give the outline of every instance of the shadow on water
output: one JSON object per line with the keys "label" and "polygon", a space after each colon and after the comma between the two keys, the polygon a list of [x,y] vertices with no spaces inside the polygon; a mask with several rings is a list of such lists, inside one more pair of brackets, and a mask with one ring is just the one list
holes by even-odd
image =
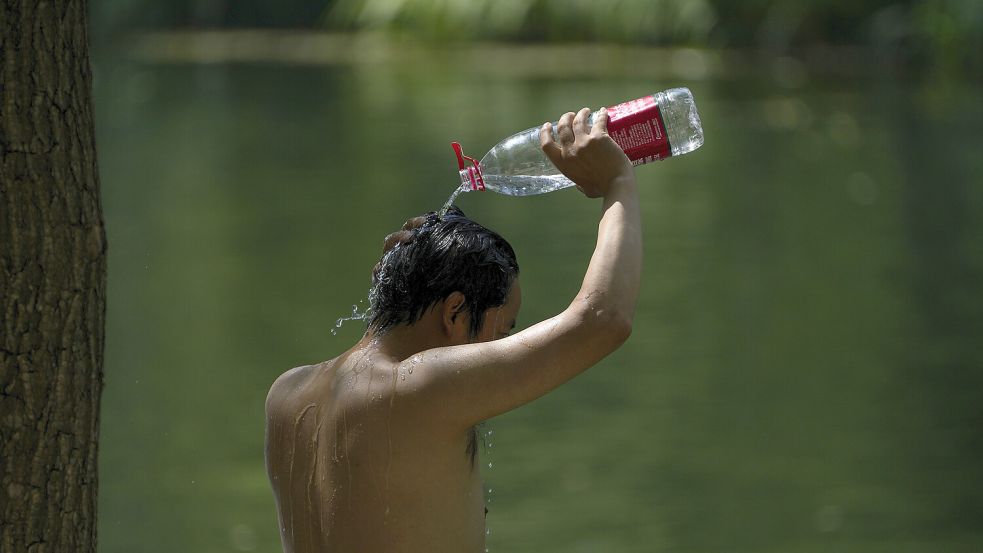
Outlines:
{"label": "shadow on water", "polygon": [[[267,388],[280,371],[337,355],[363,331],[360,323],[333,330],[337,317],[364,295],[384,237],[412,216],[437,209],[459,181],[450,139],[481,150],[508,134],[583,105],[600,105],[685,83],[694,90],[708,140],[697,154],[639,168],[646,242],[645,284],[631,341],[611,358],[549,396],[495,421],[494,499],[488,543],[492,551],[598,551],[966,552],[980,549],[981,362],[983,250],[979,86],[961,84],[941,93],[897,80],[802,77],[788,81],[769,74],[685,82],[643,74],[596,79],[473,74],[462,80],[452,68],[433,63],[317,66],[150,64],[106,60],[96,65],[96,101],[103,190],[111,247],[108,342],[101,450],[100,548],[112,551],[277,550],[276,518],[262,460],[263,406]],[[524,305],[520,327],[557,313],[573,297],[593,247],[598,206],[569,190],[525,199],[469,192],[458,199],[469,215],[509,237],[523,266]]]}

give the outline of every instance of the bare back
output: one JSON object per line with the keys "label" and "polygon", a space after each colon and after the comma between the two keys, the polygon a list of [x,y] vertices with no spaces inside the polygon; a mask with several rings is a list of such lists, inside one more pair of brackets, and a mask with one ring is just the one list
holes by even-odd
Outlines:
{"label": "bare back", "polygon": [[441,424],[401,405],[400,392],[427,371],[425,366],[409,367],[357,347],[338,358],[318,365],[300,367],[283,374],[272,387],[267,402],[266,463],[278,508],[282,543],[286,553],[340,552],[479,552],[484,550],[484,504],[479,469],[466,452],[469,438],[468,432],[447,432]]}

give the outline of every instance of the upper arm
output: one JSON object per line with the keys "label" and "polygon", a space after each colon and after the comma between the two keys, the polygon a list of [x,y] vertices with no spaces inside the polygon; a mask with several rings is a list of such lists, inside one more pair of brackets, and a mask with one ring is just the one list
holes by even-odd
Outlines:
{"label": "upper arm", "polygon": [[623,343],[630,331],[630,322],[619,319],[614,314],[590,308],[584,300],[576,303],[561,314],[500,340],[429,350],[416,355],[404,362],[420,367],[412,377],[400,381],[399,401],[424,410],[450,424],[464,429],[540,397],[595,364]]}

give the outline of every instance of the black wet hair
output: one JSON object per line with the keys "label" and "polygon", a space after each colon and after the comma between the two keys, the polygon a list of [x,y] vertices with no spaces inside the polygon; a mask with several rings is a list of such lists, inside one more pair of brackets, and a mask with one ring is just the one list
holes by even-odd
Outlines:
{"label": "black wet hair", "polygon": [[407,221],[402,230],[387,236],[383,256],[373,271],[368,327],[380,336],[399,324],[414,324],[432,307],[455,291],[464,294],[464,309],[470,317],[469,335],[473,338],[481,331],[484,311],[503,305],[519,270],[514,250],[504,238],[467,217],[458,207],[452,206],[442,218],[433,212]]}

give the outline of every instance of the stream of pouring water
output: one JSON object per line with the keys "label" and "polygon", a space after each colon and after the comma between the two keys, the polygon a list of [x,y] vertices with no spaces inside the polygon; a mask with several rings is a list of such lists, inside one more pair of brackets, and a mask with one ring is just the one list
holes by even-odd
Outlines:
{"label": "stream of pouring water", "polygon": [[[341,317],[337,319],[334,326],[331,330],[331,334],[336,336],[339,330],[346,322],[358,320],[359,321],[364,321],[369,317],[370,307],[360,311],[359,305],[353,305],[351,315],[346,317]],[[462,184],[454,190],[447,201],[438,212],[438,217],[442,219],[460,194],[471,189],[466,184]],[[359,304],[364,303],[364,300],[360,300]],[[372,296],[371,289],[368,297]]]}
{"label": "stream of pouring water", "polygon": [[438,218],[443,218],[447,212],[453,204],[457,197],[463,192],[470,190],[470,188],[464,184],[462,184],[457,188],[456,188],[447,201],[438,213]]}
{"label": "stream of pouring water", "polygon": [[[341,317],[336,320],[334,327],[330,330],[331,334],[336,336],[344,323],[351,321],[364,321],[368,318],[370,311],[370,307],[360,311],[359,305],[353,305],[351,315],[346,317]],[[454,190],[447,201],[438,212],[438,217],[443,218],[454,202],[461,193],[471,189],[464,184],[462,184]],[[359,300],[359,304],[363,304],[365,300]],[[371,289],[368,296],[372,297]]]}
{"label": "stream of pouring water", "polygon": [[[369,307],[360,312],[358,305],[352,305],[352,316],[344,317],[339,317],[331,331],[331,336],[337,336],[340,328],[349,321],[365,321],[369,316]],[[457,198],[462,192],[466,192],[471,189],[468,185],[463,184],[454,189],[447,201],[437,214],[438,217],[443,218],[454,203]],[[365,300],[358,300],[359,304],[365,303]],[[369,297],[372,298],[372,291],[369,289]]]}

